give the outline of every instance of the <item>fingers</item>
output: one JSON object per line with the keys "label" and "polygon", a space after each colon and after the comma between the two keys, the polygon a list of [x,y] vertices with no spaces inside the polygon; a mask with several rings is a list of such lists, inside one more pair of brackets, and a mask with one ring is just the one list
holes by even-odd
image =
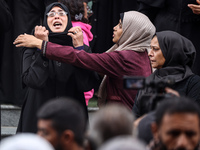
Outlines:
{"label": "fingers", "polygon": [[[190,10],[191,8],[194,14],[198,14],[199,16],[200,12],[200,5],[188,4],[188,8],[189,6]],[[198,1],[199,0],[197,0],[197,1]],[[199,1],[199,3],[200,3],[200,2]]]}
{"label": "fingers", "polygon": [[71,33],[76,34],[83,31],[82,30],[79,26],[75,26],[77,27],[72,27],[71,30],[70,28],[68,32]]}
{"label": "fingers", "polygon": [[166,93],[169,93],[174,95],[178,97],[180,97],[180,96],[178,92],[170,88],[166,87],[165,90]]}
{"label": "fingers", "polygon": [[47,30],[46,29],[44,26],[36,26],[35,29],[35,34],[34,32],[35,37],[36,37],[42,40],[48,41],[48,39],[49,31]]}
{"label": "fingers", "polygon": [[46,28],[45,27],[40,25],[41,26],[36,26],[35,28],[35,32],[39,32],[40,31],[45,32],[46,30]]}
{"label": "fingers", "polygon": [[14,44],[18,44],[22,42],[22,39],[24,35],[22,34],[18,36],[13,43]]}

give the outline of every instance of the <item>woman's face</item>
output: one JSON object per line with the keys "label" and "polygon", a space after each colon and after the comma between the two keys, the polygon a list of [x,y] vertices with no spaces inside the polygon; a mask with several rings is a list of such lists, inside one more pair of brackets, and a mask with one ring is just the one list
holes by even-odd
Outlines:
{"label": "woman's face", "polygon": [[148,55],[150,59],[152,67],[155,68],[159,69],[162,68],[163,64],[164,66],[165,60],[165,59],[159,45],[158,40],[156,35],[151,41],[151,50],[150,50]]}
{"label": "woman's face", "polygon": [[122,34],[122,25],[121,20],[120,18],[118,25],[117,25],[112,29],[114,30],[113,33],[113,37],[112,41],[115,43],[117,43],[119,40]]}
{"label": "woman's face", "polygon": [[62,32],[66,29],[68,21],[68,17],[65,11],[59,7],[57,6],[56,6],[52,8],[47,15],[48,16],[47,19],[47,23],[52,32]]}

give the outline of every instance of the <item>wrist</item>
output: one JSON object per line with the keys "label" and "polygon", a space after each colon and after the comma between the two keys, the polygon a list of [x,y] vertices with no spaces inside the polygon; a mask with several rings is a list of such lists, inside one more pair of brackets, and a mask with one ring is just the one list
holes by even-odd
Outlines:
{"label": "wrist", "polygon": [[84,45],[80,46],[74,48],[78,50],[83,50],[84,49]]}
{"label": "wrist", "polygon": [[43,41],[39,39],[36,41],[36,47],[41,50],[42,49],[42,45]]}

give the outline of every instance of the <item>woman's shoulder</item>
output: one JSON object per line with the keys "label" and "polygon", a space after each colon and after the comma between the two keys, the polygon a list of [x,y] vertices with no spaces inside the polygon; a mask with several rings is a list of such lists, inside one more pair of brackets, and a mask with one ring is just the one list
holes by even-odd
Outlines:
{"label": "woman's shoulder", "polygon": [[147,52],[139,52],[132,50],[124,50],[120,51],[113,51],[116,52],[123,56],[127,57],[131,57],[135,59],[140,58],[147,58],[148,60],[148,56]]}
{"label": "woman's shoulder", "polygon": [[188,78],[188,82],[191,84],[198,84],[200,87],[200,76],[195,74],[193,75],[192,75]]}

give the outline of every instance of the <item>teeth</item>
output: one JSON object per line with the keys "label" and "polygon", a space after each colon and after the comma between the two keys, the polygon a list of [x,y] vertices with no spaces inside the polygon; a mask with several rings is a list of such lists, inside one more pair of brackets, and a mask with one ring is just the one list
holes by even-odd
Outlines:
{"label": "teeth", "polygon": [[60,23],[55,23],[54,26],[62,25]]}

